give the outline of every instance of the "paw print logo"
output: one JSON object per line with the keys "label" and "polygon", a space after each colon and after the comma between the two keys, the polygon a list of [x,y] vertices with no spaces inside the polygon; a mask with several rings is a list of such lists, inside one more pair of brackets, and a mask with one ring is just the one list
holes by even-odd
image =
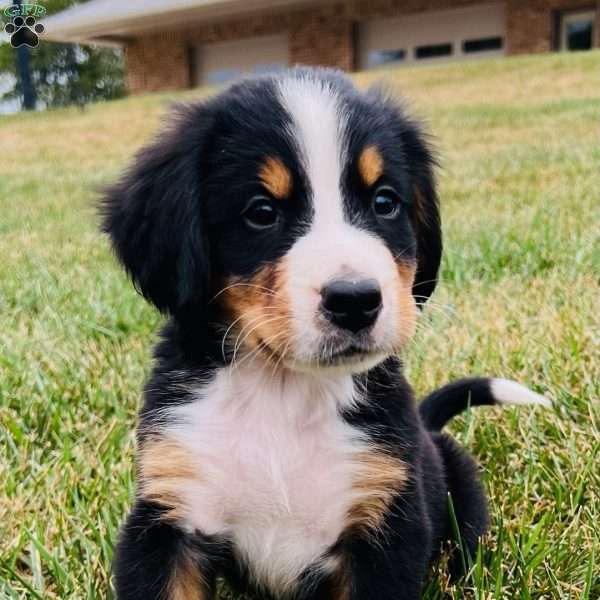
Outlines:
{"label": "paw print logo", "polygon": [[13,21],[6,24],[4,28],[5,32],[10,35],[10,43],[14,48],[18,48],[24,45],[34,48],[38,46],[39,42],[38,35],[44,33],[44,26],[40,23],[36,23],[36,18],[30,15],[25,18],[21,16],[14,17]]}

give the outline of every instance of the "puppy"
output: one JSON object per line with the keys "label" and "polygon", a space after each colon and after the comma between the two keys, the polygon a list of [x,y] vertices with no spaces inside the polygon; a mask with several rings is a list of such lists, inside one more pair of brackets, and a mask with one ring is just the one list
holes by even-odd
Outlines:
{"label": "puppy", "polygon": [[473,460],[440,428],[468,405],[528,402],[546,404],[546,400],[512,381],[481,379],[463,380],[436,391],[417,408],[397,355],[412,336],[419,309],[435,288],[442,247],[432,154],[419,125],[381,92],[359,93],[347,78],[335,71],[298,69],[241,82],[205,102],[180,108],[172,126],[139,154],[130,170],[105,194],[103,229],[110,235],[116,253],[141,293],[169,317],[155,352],[155,367],[145,390],[138,431],[138,473],[136,502],[121,532],[115,563],[115,585],[119,600],[206,600],[215,596],[217,578],[225,578],[233,588],[257,598],[307,600],[413,600],[419,597],[428,566],[453,534],[447,496],[451,496],[463,548],[472,555],[488,523],[485,498]]}

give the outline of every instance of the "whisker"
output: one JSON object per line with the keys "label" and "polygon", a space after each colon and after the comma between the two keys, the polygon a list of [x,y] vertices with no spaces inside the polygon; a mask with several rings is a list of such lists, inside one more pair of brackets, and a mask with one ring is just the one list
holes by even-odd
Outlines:
{"label": "whisker", "polygon": [[[234,347],[232,362],[235,362],[238,351],[251,334],[255,331],[260,327],[269,323],[275,322],[281,320],[285,320],[288,318],[285,316],[275,316],[261,321],[255,326],[250,329],[244,337],[240,340],[241,336],[243,335],[243,331],[248,327],[246,326],[244,327],[236,339]],[[261,319],[255,319],[250,323],[255,323]]]}
{"label": "whisker", "polygon": [[429,280],[420,281],[413,286],[413,287],[417,287],[430,283],[438,282],[439,280],[438,278],[434,278]]}
{"label": "whisker", "polygon": [[[264,348],[259,344],[246,355],[242,357],[239,361],[233,360],[232,363],[232,369],[237,369],[242,364],[246,361],[255,358]],[[268,338],[270,344],[276,339],[288,333],[286,331],[282,331]]]}
{"label": "whisker", "polygon": [[235,282],[223,288],[218,292],[209,300],[209,304],[213,302],[217,298],[225,292],[230,289],[237,287],[246,287],[255,288],[265,292],[269,295],[275,296],[276,295],[275,291],[269,288],[262,286],[245,282]]}
{"label": "whisker", "polygon": [[225,346],[227,337],[229,333],[235,325],[237,323],[241,320],[242,320],[245,315],[241,315],[236,319],[232,322],[226,330],[224,335],[223,336],[221,344],[221,349],[223,358],[225,361]]}
{"label": "whisker", "polygon": [[235,339],[233,343],[233,354],[232,361],[235,361],[238,352],[249,337],[258,329],[262,326],[275,321],[285,318],[277,316],[266,319],[262,316],[258,319],[254,319],[244,326]]}
{"label": "whisker", "polygon": [[[232,328],[241,320],[247,315],[242,314],[230,324],[227,328],[223,337],[221,345],[223,355],[225,350],[225,345],[227,337]],[[274,309],[269,310],[267,309],[262,309],[261,313],[273,313],[277,311]]]}
{"label": "whisker", "polygon": [[[293,340],[288,339],[287,344],[285,341],[277,345],[272,351],[279,357],[275,363],[272,367],[270,382],[274,379],[280,364],[282,363]],[[274,340],[276,336],[272,336],[267,343],[265,342],[266,345],[271,348]],[[283,346],[284,348],[282,352],[280,350]],[[266,364],[263,368],[266,368]]]}

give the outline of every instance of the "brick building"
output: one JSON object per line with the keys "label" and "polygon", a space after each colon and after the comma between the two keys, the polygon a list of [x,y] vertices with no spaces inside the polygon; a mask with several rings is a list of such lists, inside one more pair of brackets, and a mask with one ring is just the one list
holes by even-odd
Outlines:
{"label": "brick building", "polygon": [[457,0],[190,0],[92,0],[45,19],[47,40],[118,45],[124,47],[128,89],[133,93],[166,89],[181,89],[209,83],[221,83],[248,72],[263,72],[295,64],[312,64],[334,66],[349,71],[375,68],[393,64],[398,65],[561,50],[583,50],[600,46],[600,0],[509,0],[497,1]]}

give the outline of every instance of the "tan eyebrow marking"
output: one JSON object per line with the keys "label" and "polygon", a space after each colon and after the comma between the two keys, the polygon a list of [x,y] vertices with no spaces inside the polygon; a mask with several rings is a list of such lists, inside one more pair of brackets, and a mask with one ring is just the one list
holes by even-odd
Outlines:
{"label": "tan eyebrow marking", "polygon": [[275,198],[280,199],[286,198],[290,195],[292,188],[292,177],[289,169],[285,166],[281,160],[275,157],[267,156],[259,171],[259,176],[263,184],[266,188]]}
{"label": "tan eyebrow marking", "polygon": [[366,185],[369,186],[373,185],[379,178],[382,174],[384,165],[383,159],[378,149],[375,145],[366,146],[359,157],[358,166],[360,175]]}

